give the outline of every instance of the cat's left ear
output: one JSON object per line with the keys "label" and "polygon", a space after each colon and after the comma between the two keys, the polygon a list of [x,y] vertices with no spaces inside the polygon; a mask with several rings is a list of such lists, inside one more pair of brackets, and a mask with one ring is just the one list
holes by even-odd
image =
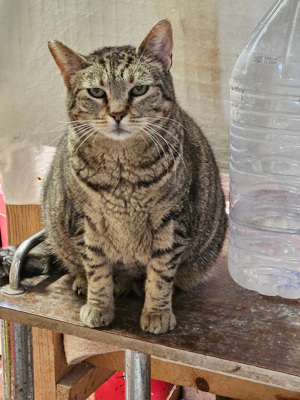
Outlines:
{"label": "cat's left ear", "polygon": [[54,40],[55,41],[49,41],[48,44],[49,49],[57,65],[61,72],[63,81],[67,87],[70,86],[72,76],[79,70],[87,68],[89,65],[86,59],[69,48],[62,43],[58,41]]}
{"label": "cat's left ear", "polygon": [[172,63],[173,37],[172,36],[172,27],[169,21],[165,20],[162,20],[153,27],[137,49],[136,51],[139,56],[145,55],[154,59],[160,62],[166,70],[170,70]]}

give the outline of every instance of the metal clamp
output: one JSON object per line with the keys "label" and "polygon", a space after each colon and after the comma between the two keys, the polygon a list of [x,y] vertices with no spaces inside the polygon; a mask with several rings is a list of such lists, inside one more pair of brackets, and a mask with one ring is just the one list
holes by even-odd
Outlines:
{"label": "metal clamp", "polygon": [[2,287],[1,291],[7,295],[19,295],[25,292],[25,287],[20,284],[20,277],[21,269],[30,250],[35,247],[42,242],[45,236],[45,230],[42,230],[29,238],[22,243],[17,249],[13,259],[10,271],[9,278],[9,284]]}

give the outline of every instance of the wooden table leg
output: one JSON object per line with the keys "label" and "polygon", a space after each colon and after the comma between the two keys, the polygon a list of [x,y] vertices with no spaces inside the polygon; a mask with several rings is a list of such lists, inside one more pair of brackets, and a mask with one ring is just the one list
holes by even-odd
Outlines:
{"label": "wooden table leg", "polygon": [[61,380],[65,373],[71,370],[74,366],[68,367],[67,364],[63,348],[62,334],[57,333],[43,329],[32,327],[33,351],[34,381],[35,399],[52,400],[56,400],[56,385]]}

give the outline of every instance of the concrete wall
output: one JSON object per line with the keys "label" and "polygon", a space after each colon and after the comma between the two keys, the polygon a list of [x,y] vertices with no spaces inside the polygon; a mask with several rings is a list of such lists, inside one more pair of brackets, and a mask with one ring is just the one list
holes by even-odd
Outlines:
{"label": "concrete wall", "polygon": [[[59,72],[47,48],[47,40],[58,39],[80,53],[85,54],[105,45],[139,44],[153,24],[163,18],[169,19],[173,25],[174,37],[174,48],[172,72],[179,102],[199,122],[212,145],[220,167],[227,170],[229,163],[229,79],[232,68],[249,35],[275,0],[272,0],[175,0],[0,0],[0,113],[0,173],[7,202],[14,204],[38,202],[39,182],[53,153],[52,148],[63,131],[61,121],[66,121],[65,105],[65,89],[61,81]],[[20,155],[26,154],[26,162],[20,160]]]}

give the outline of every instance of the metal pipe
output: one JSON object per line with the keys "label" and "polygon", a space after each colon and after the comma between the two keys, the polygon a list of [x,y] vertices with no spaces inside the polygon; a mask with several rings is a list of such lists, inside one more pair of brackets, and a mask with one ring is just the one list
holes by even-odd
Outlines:
{"label": "metal pipe", "polygon": [[22,243],[18,248],[13,259],[10,271],[9,281],[12,289],[18,289],[20,286],[20,269],[26,257],[30,250],[39,244],[43,239],[45,234],[45,230],[42,230],[29,238]]}
{"label": "metal pipe", "polygon": [[150,400],[151,396],[151,356],[147,354],[140,353],[135,351],[125,350],[125,400]]}
{"label": "metal pipe", "polygon": [[33,373],[32,350],[32,344],[31,327],[22,325],[16,323],[5,321],[1,321],[1,336],[2,356],[4,391],[4,400],[34,400],[34,386]]}
{"label": "metal pipe", "polygon": [[2,287],[2,292],[9,295],[16,295],[21,294],[26,290],[20,286],[20,281],[21,269],[24,262],[30,250],[39,244],[44,238],[45,234],[45,230],[42,230],[29,238],[22,243],[18,248],[14,256],[10,270],[9,280],[9,284]]}
{"label": "metal pipe", "polygon": [[[32,340],[31,327],[7,321],[1,320],[1,342],[2,352],[4,400],[34,400],[33,362],[32,355]],[[9,284],[2,288],[3,293],[9,295],[17,295],[22,294],[25,290],[20,284],[20,279],[21,269],[28,253],[31,249],[39,244],[44,239],[45,231],[43,230],[32,236],[21,244],[16,251],[11,266],[9,278]]]}

